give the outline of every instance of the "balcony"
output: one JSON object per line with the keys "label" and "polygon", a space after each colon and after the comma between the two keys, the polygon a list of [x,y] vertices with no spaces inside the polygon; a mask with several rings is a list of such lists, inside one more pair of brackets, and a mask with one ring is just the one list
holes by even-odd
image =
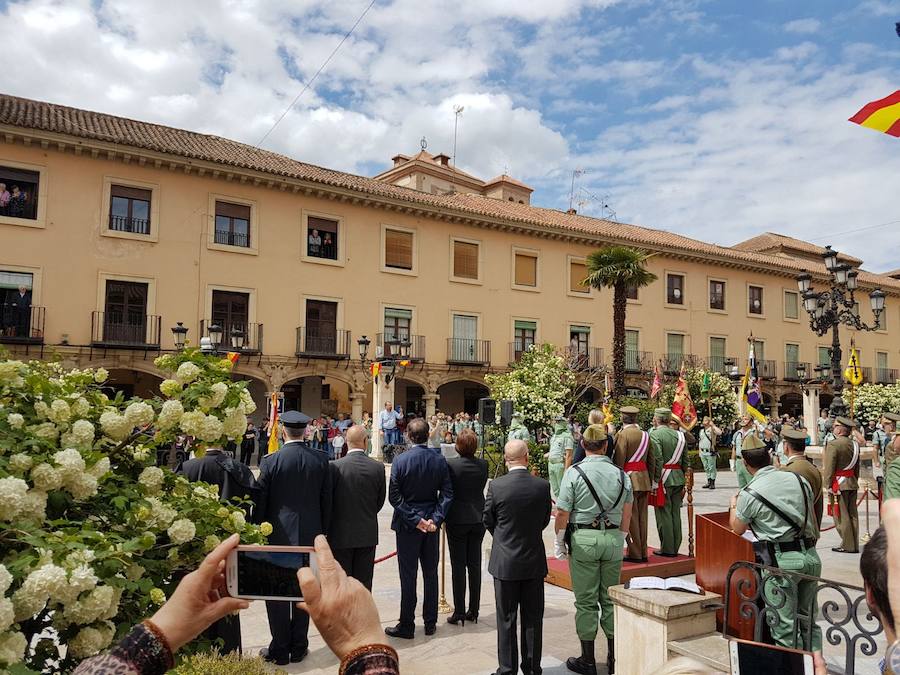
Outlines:
{"label": "balcony", "polygon": [[[424,362],[426,353],[425,344],[425,336],[415,335],[410,335],[398,336],[387,334],[387,340],[398,339],[407,339],[410,343],[408,359],[412,362]],[[382,348],[384,358],[400,357],[398,346],[385,346],[385,333],[378,333],[376,336],[376,346]]]}
{"label": "balcony", "polygon": [[872,367],[860,367],[861,372],[862,370],[863,383],[873,383],[872,376]]}
{"label": "balcony", "polygon": [[219,326],[222,331],[221,343],[219,347],[220,352],[235,351],[232,345],[232,332],[238,330],[244,334],[244,347],[238,351],[243,354],[258,354],[263,352],[263,324],[251,323],[202,320],[200,324],[200,337],[209,337],[209,326],[214,324]]}
{"label": "balcony", "polygon": [[109,218],[109,229],[112,231],[146,235],[150,235],[150,221],[146,219],[135,218],[126,216],[120,216],[111,214]]}
{"label": "balcony", "polygon": [[566,363],[569,368],[576,371],[583,372],[602,369],[604,362],[604,352],[602,348],[596,347],[587,347],[589,348],[574,349],[568,348],[565,352]]}
{"label": "balcony", "polygon": [[652,352],[625,349],[625,371],[628,373],[640,373],[649,371],[653,369],[653,356]]}
{"label": "balcony", "polygon": [[447,363],[450,365],[472,365],[489,366],[491,361],[490,348],[490,341],[467,338],[447,338]]}
{"label": "balcony", "polygon": [[0,305],[0,343],[15,344],[44,344],[44,335],[45,308],[38,306],[24,306],[13,303]]}
{"label": "balcony", "polygon": [[715,372],[727,376],[731,374],[733,368],[737,367],[738,359],[730,356],[709,356],[706,360],[706,368],[712,372]]}
{"label": "balcony", "polygon": [[137,349],[159,349],[160,345],[161,323],[161,317],[156,315],[142,315],[118,312],[104,312],[94,311],[92,315],[92,323],[91,342],[92,346],[110,348]]}
{"label": "balcony", "polygon": [[519,362],[523,354],[536,343],[530,340],[516,340],[509,343],[509,364],[512,365]]}
{"label": "balcony", "polygon": [[879,384],[894,384],[898,378],[898,369],[886,368],[875,368],[875,382]]}
{"label": "balcony", "polygon": [[783,363],[784,373],[784,380],[790,382],[800,381],[800,377],[797,371],[802,369],[805,373],[805,377],[809,378],[815,375],[811,368],[811,364],[807,362],[797,362],[787,361]]}
{"label": "balcony", "polygon": [[320,327],[313,328],[300,326],[296,330],[296,357],[341,360],[350,359],[351,353],[350,347],[351,335],[349,330],[340,330],[336,329],[324,330]]}
{"label": "balcony", "polygon": [[214,232],[214,242],[217,244],[248,248],[250,245],[250,237],[248,233],[242,233],[216,229]]}
{"label": "balcony", "polygon": [[680,353],[671,353],[667,354],[663,354],[661,358],[662,367],[665,374],[676,374],[680,373],[682,366],[689,368],[693,368],[701,365],[701,361],[696,355]]}
{"label": "balcony", "polygon": [[777,378],[776,360],[763,360],[756,360],[757,370],[757,375],[759,379],[766,379],[773,380]]}

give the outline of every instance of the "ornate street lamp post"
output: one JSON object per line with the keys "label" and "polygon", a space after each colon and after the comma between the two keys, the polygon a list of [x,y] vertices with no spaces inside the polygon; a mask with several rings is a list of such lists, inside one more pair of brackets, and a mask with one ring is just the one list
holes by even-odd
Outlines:
{"label": "ornate street lamp post", "polygon": [[368,358],[368,348],[372,342],[364,335],[357,340],[360,360],[367,373],[371,373],[371,368],[366,368],[372,363],[380,364],[380,370],[384,371],[385,387],[397,376],[397,367],[405,368],[408,362],[411,343],[408,339],[386,338],[384,342],[385,350],[384,355],[377,357],[370,362]]}
{"label": "ornate street lamp post", "polygon": [[874,290],[868,295],[875,322],[870,325],[861,321],[855,296],[858,272],[847,265],[838,262],[838,253],[828,245],[822,259],[830,275],[827,290],[817,291],[811,287],[812,277],[808,272],[798,276],[797,281],[805,309],[809,316],[811,330],[820,337],[832,330],[832,345],[830,351],[830,368],[822,368],[823,380],[830,376],[834,396],[829,410],[832,417],[847,415],[847,407],[843,400],[842,354],[839,336],[839,326],[843,324],[859,330],[870,331],[880,328],[880,318],[884,309],[885,295],[879,288]]}
{"label": "ornate street lamp post", "polygon": [[180,351],[184,349],[186,342],[186,337],[189,329],[183,326],[183,322],[177,322],[177,326],[170,328],[173,334],[173,338],[176,350]]}

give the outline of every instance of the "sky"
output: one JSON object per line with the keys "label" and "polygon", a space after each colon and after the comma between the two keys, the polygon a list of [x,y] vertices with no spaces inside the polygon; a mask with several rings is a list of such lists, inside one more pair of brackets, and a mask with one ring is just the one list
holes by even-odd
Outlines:
{"label": "sky", "polygon": [[[6,56],[0,75],[0,91],[224,136],[317,164],[370,176],[386,169],[395,153],[415,154],[423,136],[430,152],[453,154],[454,106],[464,106],[458,123],[457,166],[485,179],[505,172],[535,187],[532,204],[581,212],[675,232],[726,246],[770,230],[855,254],[874,272],[900,268],[900,140],[847,122],[864,104],[900,89],[899,0],[374,0],[329,0],[163,0],[136,2],[125,0],[0,0],[0,43]],[[324,68],[327,59],[361,16],[359,24]]]}

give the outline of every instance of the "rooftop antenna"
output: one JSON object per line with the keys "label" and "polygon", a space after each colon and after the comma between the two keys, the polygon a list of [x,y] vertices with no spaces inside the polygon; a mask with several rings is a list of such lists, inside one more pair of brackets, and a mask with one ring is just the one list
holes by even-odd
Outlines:
{"label": "rooftop antenna", "polygon": [[576,168],[572,173],[572,177],[570,193],[569,208],[570,212],[573,209],[575,188],[574,189],[576,177],[585,174],[586,170],[580,168]]}
{"label": "rooftop antenna", "polygon": [[457,155],[457,141],[458,121],[464,110],[464,106],[460,105],[454,105],[453,109],[455,118],[454,125],[453,155],[453,159],[452,159],[454,167],[457,165],[456,159]]}
{"label": "rooftop antenna", "polygon": [[420,146],[422,151],[424,151],[427,147],[427,141],[425,136],[424,135],[420,141]]}

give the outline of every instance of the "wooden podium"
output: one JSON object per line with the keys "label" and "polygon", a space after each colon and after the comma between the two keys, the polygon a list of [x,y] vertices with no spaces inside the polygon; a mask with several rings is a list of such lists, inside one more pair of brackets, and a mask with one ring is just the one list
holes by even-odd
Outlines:
{"label": "wooden podium", "polygon": [[[726,588],[727,572],[734,562],[741,561],[753,562],[755,558],[751,542],[736,534],[730,529],[728,511],[696,515],[696,530],[697,534],[695,571],[697,584],[706,590],[718,593],[724,598],[731,594],[730,610],[727,619],[724,615],[724,610],[719,610],[716,616],[717,624],[721,629],[723,622],[727,625],[727,634],[737,638],[753,640],[754,618],[741,618],[735,589],[741,581],[751,584],[755,583],[751,574],[746,571],[738,571],[732,576],[731,589]],[[752,585],[747,588],[747,594],[751,594],[755,590]]]}

